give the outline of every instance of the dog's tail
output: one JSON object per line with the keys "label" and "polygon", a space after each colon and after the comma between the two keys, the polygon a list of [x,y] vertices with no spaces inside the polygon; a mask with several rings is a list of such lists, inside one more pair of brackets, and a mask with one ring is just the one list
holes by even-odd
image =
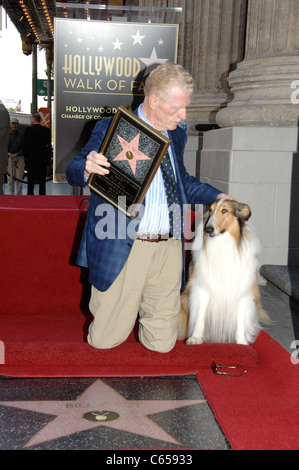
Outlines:
{"label": "dog's tail", "polygon": [[189,297],[188,286],[185,291],[181,293],[180,300],[180,309],[178,317],[177,333],[177,337],[179,340],[183,340],[187,338],[188,333],[189,313]]}
{"label": "dog's tail", "polygon": [[267,312],[263,309],[261,302],[261,296],[258,284],[258,281],[257,281],[253,289],[254,289],[254,296],[257,312],[259,319],[261,323],[269,325],[273,324],[273,323]]}
{"label": "dog's tail", "polygon": [[188,338],[189,316],[189,305],[190,291],[191,285],[195,277],[195,271],[193,263],[190,263],[188,271],[188,280],[184,292],[181,293],[180,298],[180,309],[178,317],[177,332],[177,339],[184,340]]}
{"label": "dog's tail", "polygon": [[266,311],[262,308],[261,304],[258,304],[257,307],[257,311],[259,319],[263,324],[272,325],[273,323],[273,322]]}

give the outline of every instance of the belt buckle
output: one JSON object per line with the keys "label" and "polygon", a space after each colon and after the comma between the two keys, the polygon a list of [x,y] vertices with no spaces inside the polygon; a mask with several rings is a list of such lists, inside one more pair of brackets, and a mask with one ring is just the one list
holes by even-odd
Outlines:
{"label": "belt buckle", "polygon": [[148,234],[148,236],[147,240],[151,241],[152,242],[159,242],[161,239],[161,235],[159,234]]}
{"label": "belt buckle", "polygon": [[237,374],[226,372],[218,369],[237,369],[243,365],[245,364],[243,362],[236,366],[232,366],[220,365],[216,364],[214,360],[212,364],[212,369],[215,374],[221,375],[225,375],[234,377],[238,377],[242,375],[247,372],[245,368],[241,373],[235,373]]}
{"label": "belt buckle", "polygon": [[158,233],[139,233],[141,234],[137,234],[136,238],[142,241],[149,242],[155,242],[156,243],[162,241],[166,241],[170,239],[168,238],[172,238],[172,234],[170,233],[162,233],[164,234]]}
{"label": "belt buckle", "polygon": [[137,239],[138,239],[144,242],[158,242],[161,240],[161,236],[160,234],[142,233],[141,234],[137,234]]}

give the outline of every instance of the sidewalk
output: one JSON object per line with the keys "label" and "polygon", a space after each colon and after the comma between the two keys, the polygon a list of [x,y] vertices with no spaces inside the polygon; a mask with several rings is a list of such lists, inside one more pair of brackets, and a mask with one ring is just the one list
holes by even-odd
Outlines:
{"label": "sidewalk", "polygon": [[297,339],[299,344],[299,266],[263,265],[260,270],[261,275],[266,281],[265,285],[261,286],[262,302],[264,308],[268,313],[274,323],[273,325],[267,326],[264,329],[283,346],[290,352],[294,352],[294,346],[293,341]]}

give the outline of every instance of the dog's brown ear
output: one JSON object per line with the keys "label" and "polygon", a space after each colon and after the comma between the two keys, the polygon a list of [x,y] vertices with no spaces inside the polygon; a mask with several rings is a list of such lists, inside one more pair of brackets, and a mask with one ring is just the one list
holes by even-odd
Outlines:
{"label": "dog's brown ear", "polygon": [[204,211],[203,218],[203,224],[205,225],[208,220],[210,215],[209,211],[208,209],[205,213]]}
{"label": "dog's brown ear", "polygon": [[209,212],[211,207],[211,204],[207,204],[205,209],[206,209],[203,215],[203,223],[205,224],[209,218],[210,214]]}
{"label": "dog's brown ear", "polygon": [[251,211],[250,207],[246,204],[241,203],[237,203],[236,210],[236,216],[241,219],[245,221],[249,220],[249,219],[251,216]]}

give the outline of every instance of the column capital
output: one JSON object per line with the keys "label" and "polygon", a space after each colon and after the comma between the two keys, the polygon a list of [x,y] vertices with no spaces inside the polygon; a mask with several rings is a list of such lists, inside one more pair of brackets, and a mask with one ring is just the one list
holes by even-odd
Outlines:
{"label": "column capital", "polygon": [[234,96],[226,108],[219,111],[216,117],[217,124],[221,127],[252,125],[297,126],[299,117],[299,104],[295,104],[292,98],[293,89],[292,85],[295,80],[299,80],[299,6],[295,0],[286,0],[282,2],[275,0],[249,0],[247,25],[246,52],[244,60],[238,64],[237,69],[229,74],[228,82]]}

